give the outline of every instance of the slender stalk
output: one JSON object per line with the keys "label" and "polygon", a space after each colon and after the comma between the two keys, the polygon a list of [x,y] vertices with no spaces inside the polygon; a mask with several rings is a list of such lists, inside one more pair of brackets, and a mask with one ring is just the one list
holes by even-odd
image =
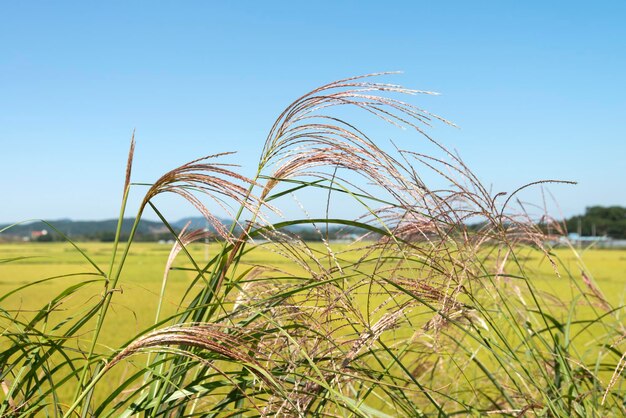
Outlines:
{"label": "slender stalk", "polygon": [[[122,255],[118,264],[118,267],[114,274],[105,285],[103,298],[101,302],[101,307],[97,315],[97,320],[89,350],[86,357],[86,360],[77,389],[74,400],[78,399],[80,393],[84,391],[83,387],[86,381],[90,363],[101,332],[114,291],[119,280],[135,234],[142,215],[143,206],[139,211],[135,219],[130,232],[129,237]],[[123,201],[123,207],[125,207],[128,194],[125,194]]]}
{"label": "slender stalk", "polygon": [[[119,243],[131,185],[132,164],[134,155],[135,143],[135,133],[133,130],[127,161],[123,192],[113,245],[111,258],[108,272],[105,278],[106,279],[103,290],[104,296],[101,302],[102,304],[100,311],[99,309],[96,327],[81,375],[79,384],[75,393],[74,400],[78,396],[86,380],[88,371],[88,366],[91,360],[108,307],[112,294],[109,290],[110,279],[112,276]],[[135,221],[131,234],[133,234],[143,209],[142,207],[139,212],[138,216]],[[123,262],[122,260],[118,273],[111,286],[115,288]],[[126,254],[133,238],[129,237]]]}

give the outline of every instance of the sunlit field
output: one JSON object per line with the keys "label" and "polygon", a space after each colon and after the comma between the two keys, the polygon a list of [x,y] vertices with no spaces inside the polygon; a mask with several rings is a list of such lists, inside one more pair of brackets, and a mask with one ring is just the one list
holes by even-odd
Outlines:
{"label": "sunlit field", "polygon": [[[51,297],[59,294],[70,284],[94,279],[90,275],[64,276],[70,274],[93,273],[91,266],[72,245],[65,243],[30,243],[8,244],[0,244],[0,258],[29,257],[18,261],[0,264],[0,295],[4,295],[22,286],[41,280],[59,276],[40,285],[19,290],[2,301],[2,308],[12,312],[20,312],[26,318],[47,303]],[[103,334],[103,343],[121,344],[140,330],[153,324],[171,244],[145,243],[134,243],[113,305],[112,314]],[[557,270],[563,277],[556,276],[554,268],[539,252],[529,249],[522,253],[524,267],[538,289],[559,297],[563,303],[567,303],[578,293],[572,281],[567,278],[569,274],[583,282],[581,270],[591,274],[609,302],[616,306],[624,305],[626,294],[626,250],[589,249],[577,251],[565,248],[558,248],[551,251],[559,261]],[[176,311],[189,285],[195,277],[195,272],[182,270],[193,268],[183,255],[178,257],[167,282],[163,310],[164,317]],[[241,268],[249,268],[257,266],[270,266],[297,275],[298,267],[276,252],[267,244],[259,244],[245,257]],[[111,243],[79,243],[80,248],[97,263],[104,265],[110,259]],[[219,244],[192,244],[188,250],[198,260],[207,260],[219,249]],[[78,306],[90,297],[96,297],[100,289],[97,282],[63,303],[68,311],[70,305]],[[330,247],[337,255],[368,243],[331,244]],[[327,250],[321,243],[312,243],[311,248],[323,253]],[[351,253],[350,257],[357,258],[358,254]]]}
{"label": "sunlit field", "polygon": [[[155,324],[157,308],[161,302],[161,320],[179,312],[189,297],[189,289],[196,277],[196,272],[185,255],[180,255],[172,265],[165,285],[163,280],[172,244],[135,243],[132,247],[99,341],[99,351],[113,355],[116,347],[127,343]],[[78,250],[68,243],[5,243],[0,246],[1,259],[25,258],[0,265],[0,295],[4,295],[0,305],[4,311],[26,323],[55,296],[62,295],[70,285],[94,280],[93,267]],[[582,272],[594,279],[603,296],[612,306],[623,306],[626,293],[626,250],[589,249],[578,251],[567,248],[558,248],[551,251],[557,263],[556,269],[541,252],[528,248],[520,251],[519,258],[524,270],[538,290],[537,296],[550,314],[565,323],[572,309],[586,309],[591,314],[594,309],[588,306],[577,308],[573,300],[580,297],[580,287],[585,288]],[[287,258],[274,246],[267,242],[251,246],[250,252],[241,260],[239,270],[248,272],[263,266],[265,271],[281,271],[296,278],[303,271]],[[80,315],[81,307],[100,296],[101,283],[97,280],[62,301],[51,317],[51,323],[66,315]],[[320,243],[309,244],[310,249],[320,255],[333,254],[335,259],[356,260],[367,251],[358,249],[372,243],[362,242],[351,244],[344,243],[324,245]],[[95,396],[95,401],[101,401],[124,381],[135,366],[113,369],[106,377]],[[77,246],[96,263],[105,265],[110,259],[112,243],[77,243]],[[187,248],[197,262],[207,262],[221,248],[219,243],[203,244],[194,243]],[[355,304],[367,312],[366,305],[383,303],[387,299],[380,295],[368,301],[368,292],[355,290],[354,294],[358,299]],[[415,335],[408,322],[397,328],[389,339],[410,339]],[[597,354],[598,346],[587,347],[587,342],[594,342],[593,336],[576,340],[577,349],[591,351],[591,360]],[[88,326],[82,335],[76,336],[76,346],[87,345],[91,334]],[[606,382],[612,377],[608,370],[601,374]],[[59,396],[71,396],[69,389],[62,389]],[[599,299],[594,301],[597,309],[602,309],[602,303]],[[42,280],[46,281],[36,286],[25,286]],[[488,367],[505,367],[491,363]],[[366,276],[351,281],[367,280]],[[202,283],[198,282],[195,287],[200,290]],[[588,316],[580,312],[579,319]],[[572,326],[572,331],[584,328]],[[589,290],[592,300],[597,297]],[[4,322],[3,327],[11,328]],[[602,332],[595,329],[594,334]]]}

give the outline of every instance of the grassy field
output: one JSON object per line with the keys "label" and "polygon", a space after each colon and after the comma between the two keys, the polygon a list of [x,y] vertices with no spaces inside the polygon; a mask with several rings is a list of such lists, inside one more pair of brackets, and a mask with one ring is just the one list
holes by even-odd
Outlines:
{"label": "grassy field", "polygon": [[[40,285],[23,289],[3,301],[1,308],[13,313],[22,312],[23,318],[28,318],[29,313],[41,309],[52,297],[62,293],[69,285],[95,279],[90,275],[96,272],[84,256],[71,245],[64,243],[18,243],[20,244],[0,244],[0,258],[29,257],[15,262],[0,264],[0,296],[23,285],[45,279],[72,274],[77,276],[55,278]],[[106,324],[102,337],[103,344],[119,345],[127,341],[140,331],[154,323],[166,265],[172,244],[134,243],[124,268],[112,306],[111,316]],[[177,268],[192,268],[191,264],[181,253],[168,277],[161,319],[175,312],[195,275],[194,271],[177,270]],[[245,267],[252,267],[256,265],[273,266],[295,274],[298,269],[288,260],[271,250],[260,247],[249,254],[245,261]],[[79,243],[80,248],[97,264],[104,269],[110,260],[112,244],[96,243]],[[85,302],[100,295],[102,285],[96,281],[64,302],[62,311],[73,311]],[[208,245],[196,244],[189,246],[189,251],[198,262],[207,261],[207,256],[214,256],[220,245],[214,243]],[[202,287],[200,282],[196,287]]]}
{"label": "grassy field", "polygon": [[[184,298],[197,274],[184,254],[179,255],[169,275],[163,299],[160,298],[165,268],[171,248],[168,244],[146,243],[134,243],[123,272],[97,347],[98,351],[112,355],[117,347],[127,344],[155,323],[157,307],[162,299],[161,319],[173,314],[190,301],[189,294]],[[43,280],[50,279],[36,286],[26,287],[6,297],[0,304],[0,308],[26,323],[53,297],[63,292],[71,285],[93,280],[94,268],[78,250],[68,243],[20,243],[0,245],[1,259],[27,258],[0,264],[0,295],[5,295],[17,288]],[[558,263],[559,278],[552,266],[541,252],[527,248],[518,252],[518,261],[535,285],[544,308],[559,320],[566,322],[572,300],[580,294],[580,286],[583,282],[582,271],[595,282],[612,306],[623,306],[626,293],[626,250],[607,250],[589,249],[579,252],[568,249],[557,249],[552,252]],[[285,275],[298,276],[302,269],[275,247],[266,243],[255,246],[242,259],[238,268],[245,271],[263,266]],[[99,297],[103,285],[97,280],[63,300],[49,319],[50,324],[61,323],[64,315],[80,315],[92,301]],[[316,258],[331,251],[336,259],[349,262],[360,257],[358,245],[332,244],[328,248],[319,243],[310,245],[310,249],[318,254]],[[100,385],[94,400],[102,400],[126,379],[131,368],[114,368]],[[79,248],[96,264],[104,266],[110,261],[111,244],[99,243],[78,243]],[[386,302],[386,296],[375,297],[371,289],[361,292],[356,286],[352,295],[358,299],[354,305],[360,307],[365,315],[373,309],[369,306]],[[219,250],[219,245],[215,243],[208,245],[195,243],[189,246],[189,252],[197,262],[205,261]],[[396,343],[398,339],[410,339],[414,333],[406,321],[405,328],[397,328],[385,338]],[[92,336],[88,327],[77,338],[75,344],[84,348]],[[578,350],[585,350],[586,341],[583,337],[574,344]],[[496,257],[485,256],[486,263],[497,263]],[[500,367],[489,358],[485,363],[490,367]],[[603,379],[608,380],[612,375],[608,371],[601,374]],[[64,389],[59,396],[71,395]],[[194,288],[202,289],[201,280]],[[511,267],[511,274],[515,273],[518,267]],[[594,341],[595,336],[590,334],[588,341]],[[578,319],[585,316],[580,311]],[[593,308],[583,307],[591,312]]]}
{"label": "grassy field", "polygon": [[[145,243],[134,243],[119,286],[120,292],[114,299],[113,312],[103,335],[103,342],[120,345],[138,332],[153,323],[163,280],[164,271],[171,248],[169,244]],[[94,273],[94,269],[72,245],[65,243],[28,243],[8,244],[0,244],[0,258],[33,257],[15,262],[0,264],[0,295],[29,283],[48,278],[70,274]],[[582,280],[581,271],[585,270],[595,280],[607,299],[615,306],[624,305],[626,294],[626,250],[589,249],[578,252],[563,248],[552,250],[559,262],[558,271],[563,276],[570,274]],[[88,275],[54,278],[41,286],[26,288],[12,295],[2,302],[1,308],[11,312],[22,311],[25,318],[34,310],[39,310],[51,297],[60,293],[71,284],[94,278]],[[560,297],[565,304],[578,293],[572,281],[556,275],[553,267],[539,252],[528,249],[520,255],[525,270],[539,289]],[[176,267],[191,268],[191,264],[181,255],[170,274],[165,295],[163,315],[172,314],[180,304],[184,294],[195,275],[193,271],[176,270]],[[258,265],[275,267],[291,274],[298,274],[298,268],[289,260],[267,246],[259,245],[244,260],[244,266],[253,267]],[[79,243],[80,248],[98,264],[105,266],[110,260],[111,244],[101,243]],[[68,311],[71,306],[78,306],[88,298],[98,296],[99,286],[95,283],[65,302]],[[196,260],[204,260],[218,250],[218,245],[192,244],[189,249]],[[346,244],[335,244],[330,247],[338,255],[351,248]],[[323,253],[326,249],[320,244],[311,244],[312,248]],[[359,257],[351,253],[352,258]]]}
{"label": "grassy field", "polygon": [[[88,306],[102,296],[102,279],[92,275],[98,272],[87,259],[86,255],[103,270],[109,262],[112,252],[112,243],[78,243],[80,251],[68,243],[5,243],[0,245],[0,259],[12,261],[0,264],[0,296],[7,295],[0,303],[0,309],[26,324],[54,297],[61,295],[68,287],[89,281],[93,282],[64,299],[48,316],[47,322],[54,324],[64,323],[66,315],[70,321],[85,312]],[[97,350],[103,353],[113,354],[117,347],[124,345],[143,333],[157,322],[156,315],[158,304],[162,305],[160,315],[161,320],[182,310],[193,294],[203,288],[202,280],[192,285],[196,273],[185,254],[180,254],[169,272],[162,299],[160,294],[164,285],[164,273],[172,245],[153,243],[133,243],[108,314],[99,338]],[[256,267],[275,268],[282,275],[297,275],[303,271],[288,258],[280,254],[280,249],[266,244],[253,247],[239,267],[243,272]],[[111,371],[95,396],[95,400],[101,400],[120,384],[127,376],[128,369],[117,368]],[[199,263],[208,261],[220,248],[222,244],[196,244],[188,246],[189,253]],[[92,319],[84,332],[76,338],[75,345],[85,350],[91,338],[90,329],[96,327],[96,320]],[[333,247],[337,254],[350,249],[348,258],[358,257],[351,246],[341,244]],[[316,252],[325,252],[326,248],[320,244],[313,244],[309,247]],[[69,389],[59,391],[61,397],[71,395]],[[11,325],[5,322],[3,326],[11,330]]]}

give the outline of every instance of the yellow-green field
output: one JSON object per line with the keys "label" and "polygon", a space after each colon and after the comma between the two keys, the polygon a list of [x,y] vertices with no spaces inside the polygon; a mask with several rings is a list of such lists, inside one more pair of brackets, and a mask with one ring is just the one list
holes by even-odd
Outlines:
{"label": "yellow-green field", "polygon": [[[163,280],[165,267],[172,245],[152,243],[134,243],[124,268],[122,278],[118,287],[120,291],[113,299],[114,316],[109,318],[106,341],[120,343],[153,322]],[[0,258],[31,257],[27,259],[0,264],[0,295],[29,283],[56,276],[80,273],[94,273],[95,269],[90,264],[74,247],[65,243],[21,243],[17,244],[0,244]],[[555,258],[559,261],[558,271],[563,276],[570,274],[582,280],[581,270],[586,269],[611,303],[616,306],[624,304],[626,292],[626,250],[587,249],[576,253],[569,249],[554,249]],[[25,313],[37,309],[69,285],[84,280],[94,280],[94,276],[84,275],[54,279],[43,284],[21,290],[3,301],[0,307],[10,311],[20,310]],[[535,279],[538,287],[569,300],[572,286],[570,281],[557,276],[551,264],[537,252],[529,251],[521,257],[526,274]],[[164,313],[172,313],[180,303],[183,294],[195,276],[195,272],[174,269],[169,275],[165,296]],[[297,268],[289,260],[261,246],[249,253],[245,260],[247,266],[270,265],[290,273],[296,272]],[[111,245],[103,243],[79,243],[80,248],[102,269],[106,269],[110,261]],[[188,248],[198,263],[217,252],[217,244],[204,245],[195,243]],[[174,267],[192,267],[181,252],[174,263]],[[80,294],[85,297],[97,295],[98,284],[94,284]],[[348,244],[334,244],[331,249],[339,254],[347,248]],[[324,251],[322,244],[313,244],[312,248]],[[78,305],[82,302],[77,295],[71,299]]]}
{"label": "yellow-green field", "polygon": [[[8,260],[23,257],[29,258],[0,263],[0,297],[8,296],[0,302],[0,308],[26,322],[49,301],[71,285],[90,280],[103,280],[94,274],[96,270],[86,257],[68,243],[20,244],[0,244],[0,259]],[[98,352],[105,352],[122,346],[154,323],[166,265],[171,248],[168,244],[146,243],[133,243],[99,341]],[[558,249],[553,251],[561,277],[557,276],[552,265],[537,251],[523,249],[517,254],[527,277],[531,278],[538,289],[543,290],[553,296],[546,296],[546,306],[555,306],[562,302],[565,308],[557,314],[562,318],[567,315],[567,304],[577,293],[576,286],[585,287],[581,271],[585,270],[613,306],[623,306],[626,292],[626,250],[607,250],[589,249],[577,253],[569,249]],[[168,278],[160,318],[165,318],[175,312],[196,275],[184,253],[180,253]],[[278,273],[298,274],[298,266],[269,247],[258,245],[247,254],[238,268],[241,272],[258,265],[275,267]],[[94,299],[100,296],[102,282],[96,281],[77,292],[55,308],[56,322],[61,315],[79,316]],[[105,272],[110,262],[111,244],[97,243],[81,243],[77,245]],[[95,394],[98,401],[127,377],[128,368],[115,368],[99,386],[103,391]],[[188,248],[196,262],[202,263],[218,251],[218,244],[194,244]],[[358,257],[358,252],[343,252],[349,248],[349,244],[331,244],[332,253],[339,257]],[[393,339],[408,338],[414,333],[412,329],[393,330]],[[75,343],[86,347],[91,337],[88,326]],[[322,244],[313,244],[309,248],[325,255],[329,251]],[[52,278],[31,288],[28,284]],[[8,293],[21,286],[27,286],[12,295]],[[607,380],[611,373],[605,373],[602,378]],[[515,274],[515,268],[511,267],[509,274]],[[487,257],[487,263],[497,263]],[[381,301],[369,300],[373,305]]]}
{"label": "yellow-green field", "polygon": [[[0,258],[33,257],[0,265],[0,295],[4,295],[13,290],[30,283],[49,278],[53,279],[31,287],[27,287],[9,296],[0,303],[1,308],[13,314],[21,311],[20,317],[25,320],[31,317],[35,311],[42,309],[48,301],[72,284],[87,280],[101,280],[95,276],[81,273],[94,273],[95,269],[72,245],[65,243],[22,243],[0,245]],[[124,267],[123,273],[100,339],[101,344],[117,347],[129,341],[139,333],[155,323],[155,316],[163,282],[164,270],[171,248],[170,244],[146,243],[134,243]],[[576,281],[567,278],[568,273],[579,280],[579,285],[584,288],[581,271],[585,269],[592,277],[608,301],[614,306],[624,305],[626,290],[626,250],[607,250],[591,249],[575,252],[569,249],[558,249],[553,251],[561,277],[557,276],[553,267],[539,252],[531,250],[522,251],[519,256],[526,274],[533,279],[536,286],[550,295],[556,295],[565,305],[577,294]],[[176,312],[186,291],[196,275],[195,271],[183,270],[192,267],[184,253],[180,253],[168,278],[160,318],[164,318]],[[290,274],[298,273],[298,268],[289,260],[260,244],[249,252],[241,269],[251,268],[257,265],[271,266]],[[81,313],[81,305],[100,295],[101,282],[94,282],[73,295],[60,306],[56,308],[56,312],[70,312],[75,315]],[[99,243],[79,243],[79,247],[104,271],[110,262],[111,244]],[[218,251],[218,244],[194,244],[188,248],[198,264]],[[350,247],[346,244],[334,244],[331,249],[340,256]],[[311,244],[312,248],[322,253],[327,251],[321,244]],[[90,335],[83,335],[83,343],[87,343]],[[75,276],[52,278],[69,274],[79,274]],[[560,313],[560,317],[568,314],[565,308]],[[353,253],[349,253],[352,258],[357,256]],[[196,287],[202,287],[200,281]]]}

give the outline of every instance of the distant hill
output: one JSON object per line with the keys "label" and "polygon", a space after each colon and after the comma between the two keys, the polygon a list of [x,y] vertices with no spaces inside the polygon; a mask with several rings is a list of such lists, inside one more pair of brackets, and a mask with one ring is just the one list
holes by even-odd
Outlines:
{"label": "distant hill", "polygon": [[[79,240],[110,241],[114,239],[118,221],[114,219],[95,221],[76,221],[67,219],[48,221],[54,228],[43,222],[39,221],[15,225],[0,233],[0,240],[8,241],[25,240],[50,241],[61,239],[60,234],[56,233],[54,229],[59,231],[72,239]],[[147,240],[170,239],[171,235],[168,228],[160,221],[141,220],[137,229],[136,236],[138,240]],[[206,228],[207,224],[203,217],[196,217],[192,218],[185,218],[172,223],[172,227],[177,233],[187,222],[191,222],[190,228]],[[122,226],[122,236],[128,236],[135,220],[131,218],[124,218]],[[1,230],[9,225],[0,225]],[[222,223],[229,224],[225,219]]]}
{"label": "distant hill", "polygon": [[[63,240],[61,233],[76,241],[98,241],[109,242],[114,240],[118,220],[114,219],[95,221],[76,221],[68,219],[48,221],[54,228],[43,222],[39,221],[15,225],[0,233],[0,241],[37,241],[41,242]],[[172,236],[168,228],[160,221],[141,220],[137,229],[135,239],[139,241],[147,241],[170,240]],[[317,231],[312,227],[307,225],[286,227],[283,231],[297,236],[308,241],[320,241],[326,232]],[[173,230],[178,233],[189,222],[189,229],[202,229],[206,228],[215,233],[214,228],[202,217],[187,217],[170,223]],[[366,231],[356,228],[331,226],[328,231],[328,239],[343,239],[364,233]],[[122,225],[122,238],[127,239],[135,219],[125,218]],[[219,219],[226,227],[230,227],[232,220]],[[9,225],[0,225],[1,230]],[[236,228],[234,233],[238,233],[240,229]],[[54,229],[58,230],[61,234],[57,233]]]}
{"label": "distant hill", "polygon": [[[180,230],[189,222],[190,224],[188,228],[191,229],[199,229],[210,228],[210,226],[206,219],[202,217],[187,217],[179,220],[171,224],[173,228]],[[221,219],[221,222],[225,225],[230,225],[231,221],[229,220]]]}
{"label": "distant hill", "polygon": [[[117,224],[117,219],[97,221],[75,221],[68,219],[57,220],[49,221],[54,227],[70,237],[75,236],[82,236],[104,232],[115,231]],[[51,228],[43,222],[30,222],[32,223],[20,224],[13,227],[2,233],[8,235],[30,235],[32,231],[37,231],[45,229],[51,231]],[[139,225],[138,232],[145,233],[158,232],[164,229],[164,225],[160,222],[142,220]],[[124,219],[122,229],[126,232],[130,231],[133,222],[132,218]],[[0,229],[6,226],[4,224]]]}

